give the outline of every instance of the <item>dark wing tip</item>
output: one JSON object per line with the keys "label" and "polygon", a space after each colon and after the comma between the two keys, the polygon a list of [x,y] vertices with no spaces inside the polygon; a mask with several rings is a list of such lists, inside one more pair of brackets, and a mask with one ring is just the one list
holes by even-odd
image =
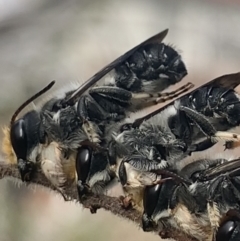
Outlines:
{"label": "dark wing tip", "polygon": [[240,83],[240,72],[235,73],[221,76],[215,79],[214,79],[212,83],[218,86],[225,87],[223,88],[235,89]]}
{"label": "dark wing tip", "polygon": [[167,29],[166,29],[161,32],[162,36],[164,36],[163,39],[166,37],[169,31],[168,27]]}
{"label": "dark wing tip", "polygon": [[163,34],[165,38],[169,31],[168,27],[167,29],[166,29],[161,32],[162,34],[162,36]]}
{"label": "dark wing tip", "polygon": [[168,28],[162,31],[165,32],[166,32],[166,35],[168,33],[169,29]]}
{"label": "dark wing tip", "polygon": [[166,29],[162,31],[148,39],[146,41],[141,44],[145,44],[144,45],[146,44],[153,43],[161,43],[166,36],[167,36],[169,29]]}

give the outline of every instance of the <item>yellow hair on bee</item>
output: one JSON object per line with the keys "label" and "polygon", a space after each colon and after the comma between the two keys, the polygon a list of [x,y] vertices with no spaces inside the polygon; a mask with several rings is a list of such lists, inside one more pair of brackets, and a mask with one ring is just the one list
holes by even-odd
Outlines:
{"label": "yellow hair on bee", "polygon": [[9,127],[6,127],[6,126],[2,128],[4,136],[3,139],[2,146],[2,150],[4,154],[6,157],[6,161],[10,164],[15,164],[17,163],[17,159],[13,149],[12,146],[10,138],[10,131]]}

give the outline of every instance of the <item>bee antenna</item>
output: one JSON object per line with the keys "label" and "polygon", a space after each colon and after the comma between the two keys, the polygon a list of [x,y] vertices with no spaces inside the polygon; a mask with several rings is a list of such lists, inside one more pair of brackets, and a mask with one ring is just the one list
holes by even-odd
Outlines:
{"label": "bee antenna", "polygon": [[52,88],[52,87],[55,83],[55,81],[50,82],[46,87],[45,87],[41,90],[35,94],[23,103],[15,112],[12,117],[10,122],[10,126],[12,126],[16,119],[16,118],[21,111],[29,104],[43,94]]}

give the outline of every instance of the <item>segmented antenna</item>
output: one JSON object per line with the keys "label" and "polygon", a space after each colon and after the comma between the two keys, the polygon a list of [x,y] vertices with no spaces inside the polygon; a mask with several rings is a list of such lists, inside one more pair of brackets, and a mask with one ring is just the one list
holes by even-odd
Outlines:
{"label": "segmented antenna", "polygon": [[55,83],[55,81],[50,82],[46,87],[45,87],[34,95],[24,102],[15,112],[12,117],[10,122],[10,126],[12,126],[15,121],[16,118],[21,111],[29,104],[43,94],[52,88],[52,87]]}

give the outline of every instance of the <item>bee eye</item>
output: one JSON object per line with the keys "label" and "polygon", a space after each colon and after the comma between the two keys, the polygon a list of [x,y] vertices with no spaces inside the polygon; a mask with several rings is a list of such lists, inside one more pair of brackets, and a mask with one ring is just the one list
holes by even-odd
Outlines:
{"label": "bee eye", "polygon": [[224,223],[219,227],[216,237],[216,241],[229,241],[231,239],[233,232],[237,225],[235,221],[229,220],[228,221]]}
{"label": "bee eye", "polygon": [[144,208],[144,212],[149,216],[151,216],[153,214],[154,210],[156,207],[158,201],[159,193],[160,195],[161,186],[162,185],[158,184],[153,186],[148,186],[145,188],[143,202]]}
{"label": "bee eye", "polygon": [[21,159],[26,160],[27,152],[27,138],[25,126],[25,122],[23,119],[19,119],[19,120],[15,122],[11,128],[10,135],[12,146],[16,155],[18,159]]}
{"label": "bee eye", "polygon": [[80,181],[85,182],[88,176],[90,170],[91,158],[91,150],[87,147],[81,147],[78,151],[76,161],[76,169],[78,177],[78,180],[82,180]]}

